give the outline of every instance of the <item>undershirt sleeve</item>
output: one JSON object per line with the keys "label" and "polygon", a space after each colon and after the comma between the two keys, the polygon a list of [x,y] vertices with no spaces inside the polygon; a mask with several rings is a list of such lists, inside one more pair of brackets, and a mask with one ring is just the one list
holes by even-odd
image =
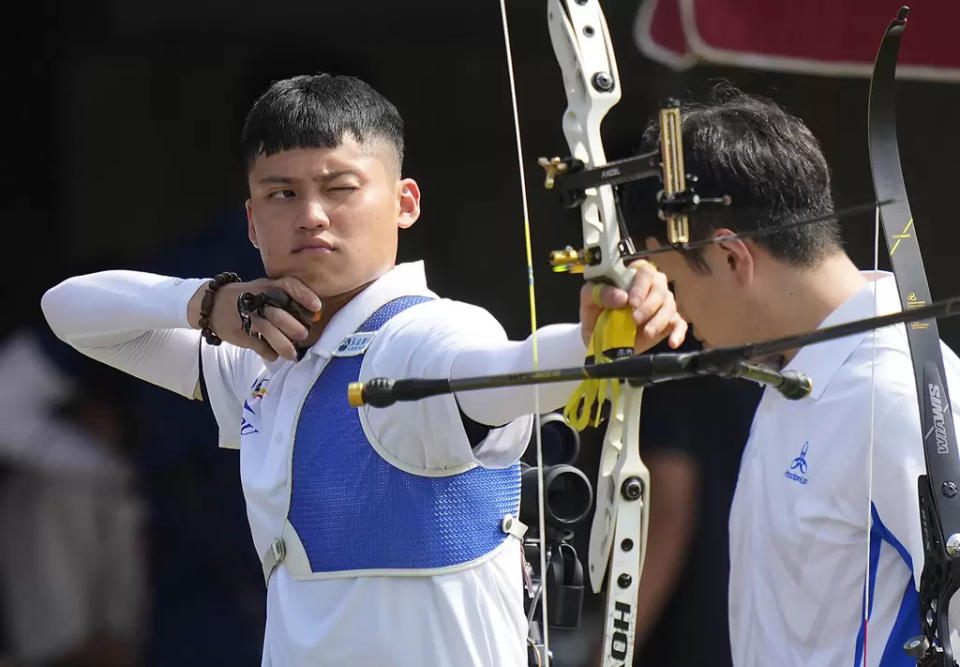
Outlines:
{"label": "undershirt sleeve", "polygon": [[206,394],[221,427],[221,444],[228,445],[224,437],[229,430],[239,431],[239,418],[233,419],[241,408],[243,391],[262,363],[255,354],[228,344],[217,346],[201,345],[201,331],[191,328],[187,319],[187,305],[192,297],[209,279],[182,279],[135,271],[115,270],[73,277],[48,290],[42,298],[41,307],[50,327],[59,338],[87,356],[142,379],[190,398],[197,398],[202,354]]}
{"label": "undershirt sleeve", "polygon": [[[521,342],[505,340],[476,345],[457,354],[451,367],[450,378],[458,378],[496,374],[520,373],[533,370],[533,335]],[[457,400],[466,415],[477,422],[492,426],[501,425],[521,415],[534,413],[536,392],[532,386],[516,386],[463,392],[457,393]],[[586,352],[578,324],[560,324],[543,327],[537,333],[538,369],[547,369],[583,365]],[[564,406],[578,385],[579,381],[543,384],[538,387],[541,414]]]}
{"label": "undershirt sleeve", "polygon": [[[536,407],[534,387],[527,386],[473,391],[404,402],[383,409],[363,407],[360,414],[369,435],[392,461],[412,471],[450,469],[477,464],[489,467],[504,467],[514,464],[528,444]],[[374,377],[401,378],[445,378],[528,371],[533,369],[532,340],[510,342],[501,326],[483,309],[461,303],[441,300],[415,306],[397,316],[378,333],[365,357],[360,378],[363,382]],[[585,352],[578,324],[546,326],[537,332],[540,369],[582,364]],[[540,386],[540,412],[548,412],[565,404],[578,382]],[[466,432],[464,417],[489,428],[479,443]]]}

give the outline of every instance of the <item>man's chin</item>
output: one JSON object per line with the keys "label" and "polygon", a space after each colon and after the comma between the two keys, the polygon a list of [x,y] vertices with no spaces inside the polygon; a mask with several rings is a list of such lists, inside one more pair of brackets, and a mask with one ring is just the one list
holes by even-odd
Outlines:
{"label": "man's chin", "polygon": [[356,275],[356,271],[349,274],[340,267],[322,266],[316,264],[309,266],[290,266],[281,268],[267,274],[270,278],[275,279],[283,277],[289,277],[297,279],[309,288],[321,299],[334,298],[355,293],[367,286],[389,270],[389,267],[380,270],[366,272],[373,275]]}

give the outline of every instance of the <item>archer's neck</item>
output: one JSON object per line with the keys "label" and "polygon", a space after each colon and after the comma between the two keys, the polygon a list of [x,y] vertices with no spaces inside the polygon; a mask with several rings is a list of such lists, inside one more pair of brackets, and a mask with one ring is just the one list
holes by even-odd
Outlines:
{"label": "archer's neck", "polygon": [[[797,267],[780,264],[777,271],[771,272],[771,279],[768,284],[766,330],[767,338],[775,338],[815,330],[826,317],[861,289],[867,282],[844,252],[836,252],[814,267]],[[792,352],[785,355],[787,362],[796,352]]]}
{"label": "archer's neck", "polygon": [[312,324],[308,337],[300,346],[306,348],[310,347],[319,340],[320,336],[336,313],[354,298],[358,294],[368,287],[373,281],[369,281],[345,293],[322,298],[322,309],[320,319]]}

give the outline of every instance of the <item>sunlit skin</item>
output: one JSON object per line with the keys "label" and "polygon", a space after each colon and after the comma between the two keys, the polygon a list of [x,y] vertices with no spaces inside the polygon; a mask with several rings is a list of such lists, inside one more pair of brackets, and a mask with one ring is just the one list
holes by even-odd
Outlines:
{"label": "sunlit skin", "polygon": [[[736,248],[739,252],[731,255],[731,250],[726,243],[707,245],[702,255],[709,268],[709,272],[696,271],[679,253],[671,252],[656,255],[656,263],[659,269],[665,273],[673,288],[679,313],[693,328],[695,336],[706,346],[722,346],[744,342],[749,337],[749,331],[756,324],[755,317],[750,311],[750,289],[753,278],[752,255],[746,252],[742,242],[737,242],[742,247]],[[651,237],[646,240],[647,249],[659,248],[657,240]]]}
{"label": "sunlit skin", "polygon": [[[679,312],[693,327],[694,334],[707,348],[734,345],[790,335],[816,329],[828,315],[864,286],[865,280],[841,248],[830,253],[813,266],[800,266],[773,257],[766,249],[750,240],[736,239],[707,245],[702,253],[709,271],[694,269],[677,251],[657,255],[657,265],[672,284]],[[644,243],[649,250],[661,247],[656,238],[648,237]],[[725,227],[713,231],[713,237],[729,235],[734,232]],[[784,355],[788,361],[796,352],[790,351]]]}
{"label": "sunlit skin", "polygon": [[[259,249],[267,278],[221,286],[210,316],[211,329],[223,340],[255,351],[269,361],[278,358],[297,359],[297,349],[315,344],[327,323],[344,304],[395,265],[399,230],[411,227],[420,215],[420,189],[413,179],[401,177],[398,157],[392,145],[375,137],[361,142],[348,134],[336,148],[300,148],[257,157],[248,174],[250,197],[246,205],[249,241]],[[646,261],[636,264],[637,277],[628,291],[605,285],[596,295],[588,284],[580,294],[581,335],[586,344],[602,309],[631,306],[638,329],[634,348],[640,353],[666,337],[674,348],[680,345],[686,332],[686,324],[677,314],[665,277]],[[250,336],[241,327],[235,306],[241,292],[261,292],[268,287],[279,287],[309,310],[320,311],[320,318],[307,327],[279,308],[267,307],[263,317],[253,316]],[[188,307],[188,321],[199,329],[199,311],[205,289],[197,290]]]}
{"label": "sunlit skin", "polygon": [[400,178],[394,149],[384,141],[374,138],[362,143],[348,134],[337,147],[329,148],[299,148],[257,158],[248,176],[251,198],[247,201],[248,235],[260,252],[268,278],[295,277],[324,301],[326,318],[359,291],[391,269],[395,263],[399,230],[411,227],[420,215],[420,193],[416,182],[409,178]]}

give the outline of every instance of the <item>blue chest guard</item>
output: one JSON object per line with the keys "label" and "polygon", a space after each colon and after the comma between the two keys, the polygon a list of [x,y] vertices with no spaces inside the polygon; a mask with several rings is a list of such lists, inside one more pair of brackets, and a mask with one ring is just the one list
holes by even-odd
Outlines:
{"label": "blue chest guard", "polygon": [[[292,486],[288,519],[304,547],[313,574],[330,576],[387,575],[429,575],[466,567],[494,551],[508,536],[503,527],[504,516],[518,517],[520,494],[520,464],[499,470],[477,467],[446,476],[425,476],[403,471],[383,459],[369,442],[362,428],[358,410],[348,405],[345,388],[359,377],[363,353],[352,356],[335,356],[325,367],[305,398],[296,426],[292,463]],[[375,332],[393,316],[430,298],[408,295],[382,305],[356,332]]]}

